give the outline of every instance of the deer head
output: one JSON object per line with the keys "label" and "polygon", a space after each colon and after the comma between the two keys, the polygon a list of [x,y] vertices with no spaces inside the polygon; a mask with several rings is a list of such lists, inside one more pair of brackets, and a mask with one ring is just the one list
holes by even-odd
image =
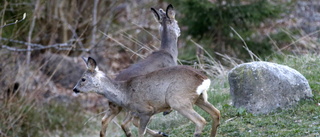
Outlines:
{"label": "deer head", "polygon": [[170,3],[167,7],[166,12],[162,9],[158,9],[160,10],[158,11],[153,8],[151,8],[156,19],[159,22],[160,26],[160,33],[161,35],[166,26],[170,32],[171,33],[177,37],[181,36],[180,35],[180,29],[178,25],[178,23],[175,19],[175,12],[173,7]]}
{"label": "deer head", "polygon": [[104,77],[105,75],[102,71],[101,72],[97,66],[96,62],[93,58],[89,57],[88,59],[83,58],[84,62],[86,63],[87,69],[86,71],[76,85],[73,90],[76,93],[82,92],[84,93],[95,92],[99,91],[99,88],[101,84],[101,77]]}
{"label": "deer head", "polygon": [[175,11],[173,10],[173,6],[170,4],[165,11],[161,9],[157,11],[153,8],[151,8],[152,12],[153,12],[155,17],[159,22],[160,26],[161,38],[161,46],[159,50],[154,52],[146,57],[144,60],[140,60],[140,61],[132,65],[128,68],[121,72],[115,79],[117,81],[122,80],[126,80],[132,77],[141,75],[152,72],[161,68],[178,65],[177,64],[178,52],[177,46],[177,42],[178,38],[180,35],[180,29],[175,18]]}
{"label": "deer head", "polygon": [[180,35],[180,29],[178,25],[178,23],[175,19],[175,12],[172,5],[170,4],[165,11],[161,9],[158,10],[158,11],[153,8],[151,8],[152,12],[153,12],[154,16],[159,23],[159,29],[161,37],[161,45],[160,50],[162,50],[168,52],[173,58],[175,62],[177,61],[178,53],[177,45],[178,39],[178,38]]}

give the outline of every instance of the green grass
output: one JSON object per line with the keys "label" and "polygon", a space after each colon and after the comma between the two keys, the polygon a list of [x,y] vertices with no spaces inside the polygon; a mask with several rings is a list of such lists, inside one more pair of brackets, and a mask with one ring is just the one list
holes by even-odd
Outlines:
{"label": "green grass", "polygon": [[319,115],[320,109],[313,101],[301,101],[300,104],[292,108],[285,110],[279,110],[275,112],[271,113],[267,115],[254,115],[246,113],[239,113],[238,110],[230,106],[224,106],[223,110],[227,111],[229,112],[222,115],[223,119],[223,124],[221,124],[219,134],[223,136],[291,136],[306,136],[319,135],[320,127]]}

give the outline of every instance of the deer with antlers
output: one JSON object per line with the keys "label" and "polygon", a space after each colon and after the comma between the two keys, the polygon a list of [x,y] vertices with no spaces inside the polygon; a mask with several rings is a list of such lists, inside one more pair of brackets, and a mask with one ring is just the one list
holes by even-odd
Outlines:
{"label": "deer with antlers", "polygon": [[96,61],[90,57],[85,61],[87,69],[72,91],[76,93],[88,93],[92,92],[102,95],[115,104],[129,110],[131,117],[134,116],[139,119],[139,129],[138,131],[139,137],[143,137],[146,131],[147,124],[153,115],[171,109],[175,110],[196,124],[196,128],[194,133],[194,137],[200,137],[203,129],[207,121],[197,113],[193,108],[194,103],[206,112],[210,114],[211,118],[213,119],[211,133],[211,137],[215,137],[219,125],[220,111],[207,101],[207,91],[211,82],[205,75],[190,67],[184,66],[176,66],[164,68],[147,74],[131,78],[125,81],[116,81],[111,79],[98,69]]}

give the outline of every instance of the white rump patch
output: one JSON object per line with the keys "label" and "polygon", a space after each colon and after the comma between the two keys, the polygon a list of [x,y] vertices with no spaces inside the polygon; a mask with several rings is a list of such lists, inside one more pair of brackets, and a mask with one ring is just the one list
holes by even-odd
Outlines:
{"label": "white rump patch", "polygon": [[205,91],[209,88],[211,83],[210,79],[205,79],[200,86],[198,86],[196,91],[198,95],[199,95]]}

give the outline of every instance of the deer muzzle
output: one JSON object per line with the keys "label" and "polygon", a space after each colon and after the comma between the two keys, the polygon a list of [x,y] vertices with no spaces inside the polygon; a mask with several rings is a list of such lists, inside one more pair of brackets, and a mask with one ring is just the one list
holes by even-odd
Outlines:
{"label": "deer muzzle", "polygon": [[81,92],[76,88],[75,88],[72,90],[76,93],[77,93]]}

